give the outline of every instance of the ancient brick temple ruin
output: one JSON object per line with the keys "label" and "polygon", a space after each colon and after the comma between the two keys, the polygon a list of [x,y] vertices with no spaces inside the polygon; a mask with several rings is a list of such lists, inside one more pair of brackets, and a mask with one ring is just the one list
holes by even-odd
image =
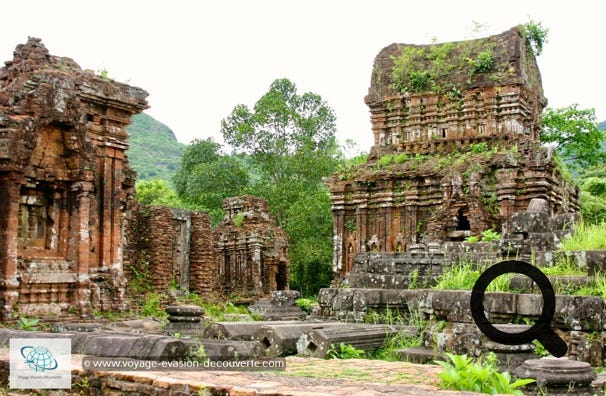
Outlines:
{"label": "ancient brick temple ruin", "polygon": [[235,293],[249,295],[266,295],[273,290],[283,290],[288,289],[289,270],[288,249],[288,239],[286,233],[276,225],[275,218],[270,214],[267,201],[261,198],[250,196],[244,196],[226,199],[223,206],[226,213],[224,220],[214,233],[218,249],[219,277],[221,288],[224,293]]}
{"label": "ancient brick temple ruin", "polygon": [[143,275],[157,293],[183,292],[193,292],[206,297],[225,295],[256,297],[268,295],[271,291],[288,289],[289,266],[287,237],[284,231],[276,225],[275,218],[270,214],[267,200],[252,196],[230,197],[224,200],[225,218],[214,231],[211,227],[211,219],[207,213],[170,208],[163,206],[139,207],[127,225],[124,270],[128,279],[135,280]]}
{"label": "ancient brick temple ruin", "polygon": [[134,194],[134,173],[128,165],[125,153],[128,146],[126,128],[132,116],[148,107],[144,90],[116,82],[82,69],[72,59],[52,56],[38,38],[30,38],[26,44],[17,46],[13,58],[0,71],[0,320],[9,320],[22,315],[70,315],[90,313],[92,309],[123,309],[125,304],[124,291],[126,280],[122,271],[124,225],[129,216]]}
{"label": "ancient brick temple ruin", "polygon": [[578,191],[562,175],[550,150],[539,144],[541,113],[546,104],[536,60],[520,28],[516,27],[499,35],[468,41],[420,46],[416,45],[393,44],[383,49],[375,58],[369,91],[365,99],[370,110],[374,142],[367,163],[335,174],[326,181],[330,190],[334,220],[334,270],[342,276],[351,270],[356,254],[367,252],[406,252],[419,243],[441,244],[447,241],[459,241],[487,230],[510,232],[510,216],[518,212],[524,212],[533,197],[547,201],[551,215],[578,211]]}

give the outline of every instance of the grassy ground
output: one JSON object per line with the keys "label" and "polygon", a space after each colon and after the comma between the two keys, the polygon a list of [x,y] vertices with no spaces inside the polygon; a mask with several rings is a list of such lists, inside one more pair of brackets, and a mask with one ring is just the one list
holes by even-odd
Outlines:
{"label": "grassy ground", "polygon": [[437,386],[439,382],[436,375],[443,370],[438,365],[419,365],[406,362],[392,362],[362,359],[329,359],[331,360],[290,357],[287,360],[287,368],[283,371],[275,374],[286,376],[326,379],[346,379],[390,385],[397,384],[411,384]]}

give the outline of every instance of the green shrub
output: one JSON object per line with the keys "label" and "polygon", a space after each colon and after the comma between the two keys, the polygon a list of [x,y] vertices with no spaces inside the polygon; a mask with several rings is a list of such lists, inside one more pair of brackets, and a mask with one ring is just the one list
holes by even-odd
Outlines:
{"label": "green shrub", "polygon": [[600,197],[592,195],[589,191],[581,191],[580,197],[581,201],[581,216],[584,223],[589,224],[598,224],[606,222],[606,197]]}
{"label": "green shrub", "polygon": [[533,350],[534,354],[541,358],[549,355],[549,353],[543,345],[539,341],[535,339],[534,341],[533,339]]}
{"label": "green shrub", "polygon": [[38,330],[39,319],[36,317],[27,318],[29,317],[20,316],[17,322],[18,327],[22,330],[29,331],[34,331]]}
{"label": "green shrub", "polygon": [[353,346],[349,344],[340,343],[338,349],[332,344],[327,354],[327,358],[334,359],[349,359],[362,358],[365,353],[363,350],[358,349]]}
{"label": "green shrub", "polygon": [[488,394],[508,394],[523,395],[523,393],[519,388],[536,381],[532,379],[525,379],[513,380],[509,372],[499,372],[497,366],[497,359],[493,353],[488,354],[485,359],[476,361],[465,355],[457,355],[446,353],[449,361],[435,361],[444,369],[438,376],[441,382],[439,386],[444,389],[448,389],[477,392]]}
{"label": "green shrub", "polygon": [[195,350],[191,352],[191,357],[194,361],[203,362],[207,360],[207,357],[206,352],[204,347],[201,343]]}
{"label": "green shrub", "polygon": [[547,28],[543,27],[541,22],[536,22],[531,20],[520,27],[522,34],[525,39],[528,46],[528,50],[532,52],[536,56],[541,55],[543,48],[544,44],[547,43],[547,38],[549,30]]}
{"label": "green shrub", "polygon": [[583,181],[583,183],[581,186],[581,190],[588,192],[594,196],[599,197],[606,197],[606,179],[602,178],[594,177],[589,177]]}
{"label": "green shrub", "polygon": [[153,292],[149,292],[145,297],[145,302],[141,309],[140,314],[144,317],[166,318],[168,315],[162,307],[162,300],[166,297],[162,294],[160,294]]}
{"label": "green shrub", "polygon": [[479,237],[477,236],[469,236],[464,239],[464,242],[473,243],[475,243],[479,241]]}
{"label": "green shrub", "polygon": [[401,154],[397,154],[394,158],[394,162],[397,164],[400,164],[404,162],[408,159],[408,155],[405,153],[399,153]]}
{"label": "green shrub", "polygon": [[487,143],[486,142],[482,142],[480,143],[475,144],[473,143],[469,144],[470,149],[471,153],[476,154],[484,153],[485,152],[489,151],[489,148]]}
{"label": "green shrub", "polygon": [[393,162],[394,156],[391,154],[385,154],[378,159],[378,163],[377,161],[379,167],[384,167],[388,165]]}
{"label": "green shrub", "polygon": [[494,59],[493,55],[491,51],[483,51],[478,54],[477,59],[469,59],[472,74],[489,72],[491,70],[494,63]]}
{"label": "green shrub", "polygon": [[305,298],[299,298],[296,302],[297,306],[304,311],[310,314],[312,306],[313,302],[311,299]]}
{"label": "green shrub", "polygon": [[491,229],[482,232],[482,241],[487,242],[500,240],[501,236],[501,234]]}
{"label": "green shrub", "polygon": [[432,76],[428,71],[424,70],[416,70],[409,73],[409,79],[410,89],[414,92],[420,92],[428,90],[431,86],[432,82]]}
{"label": "green shrub", "polygon": [[243,223],[245,219],[246,215],[245,213],[241,212],[240,212],[233,217],[233,222],[235,226],[240,227]]}

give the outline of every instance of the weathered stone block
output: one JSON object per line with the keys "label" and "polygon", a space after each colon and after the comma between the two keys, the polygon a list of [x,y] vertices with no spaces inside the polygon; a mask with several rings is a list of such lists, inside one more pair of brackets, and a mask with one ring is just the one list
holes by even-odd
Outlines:
{"label": "weathered stone block", "polygon": [[202,315],[204,315],[204,309],[201,307],[193,305],[172,305],[165,308],[166,313],[174,317],[186,317],[197,318],[199,322],[199,320]]}
{"label": "weathered stone block", "polygon": [[543,306],[543,299],[542,295],[532,294],[520,294],[517,298],[517,313],[520,315],[538,318],[541,314]]}
{"label": "weathered stone block", "polygon": [[512,231],[518,233],[527,232],[540,233],[549,232],[549,214],[545,213],[519,213],[511,216],[511,221]]}
{"label": "weathered stone block", "polygon": [[486,293],[484,299],[484,308],[488,313],[487,318],[495,323],[499,323],[495,320],[502,319],[508,320],[516,315],[518,304],[518,295],[513,293]]}
{"label": "weathered stone block", "polygon": [[603,329],[604,321],[603,315],[605,302],[602,298],[598,297],[561,295],[556,295],[556,311],[554,320],[557,326],[563,326],[571,330],[596,331],[600,331]]}
{"label": "weathered stone block", "polygon": [[295,290],[280,290],[276,291],[271,291],[271,304],[281,307],[294,306],[296,305],[296,300],[300,298],[300,292]]}

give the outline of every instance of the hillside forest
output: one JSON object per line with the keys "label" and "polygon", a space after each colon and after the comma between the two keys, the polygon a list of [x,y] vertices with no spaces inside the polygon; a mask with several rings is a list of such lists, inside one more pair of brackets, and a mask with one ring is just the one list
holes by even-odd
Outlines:
{"label": "hillside forest", "polygon": [[[351,140],[342,145],[337,142],[334,110],[316,93],[298,93],[294,83],[285,78],[273,82],[268,91],[257,101],[252,109],[240,104],[221,122],[221,133],[228,146],[222,146],[211,138],[194,140],[188,145],[179,143],[170,129],[147,114],[136,115],[129,127],[130,139],[129,159],[132,166],[138,173],[137,196],[140,203],[146,205],[161,205],[207,211],[216,225],[223,218],[222,201],[226,197],[250,194],[266,198],[280,226],[289,234],[291,269],[291,288],[310,296],[330,283],[332,276],[332,219],[328,190],[322,182],[323,177],[365,162],[367,157]],[[571,106],[558,109],[546,108],[543,115],[542,142],[554,148],[560,159],[560,165],[581,190],[582,216],[584,222],[593,224],[606,221],[606,121],[597,124],[594,110]]]}

